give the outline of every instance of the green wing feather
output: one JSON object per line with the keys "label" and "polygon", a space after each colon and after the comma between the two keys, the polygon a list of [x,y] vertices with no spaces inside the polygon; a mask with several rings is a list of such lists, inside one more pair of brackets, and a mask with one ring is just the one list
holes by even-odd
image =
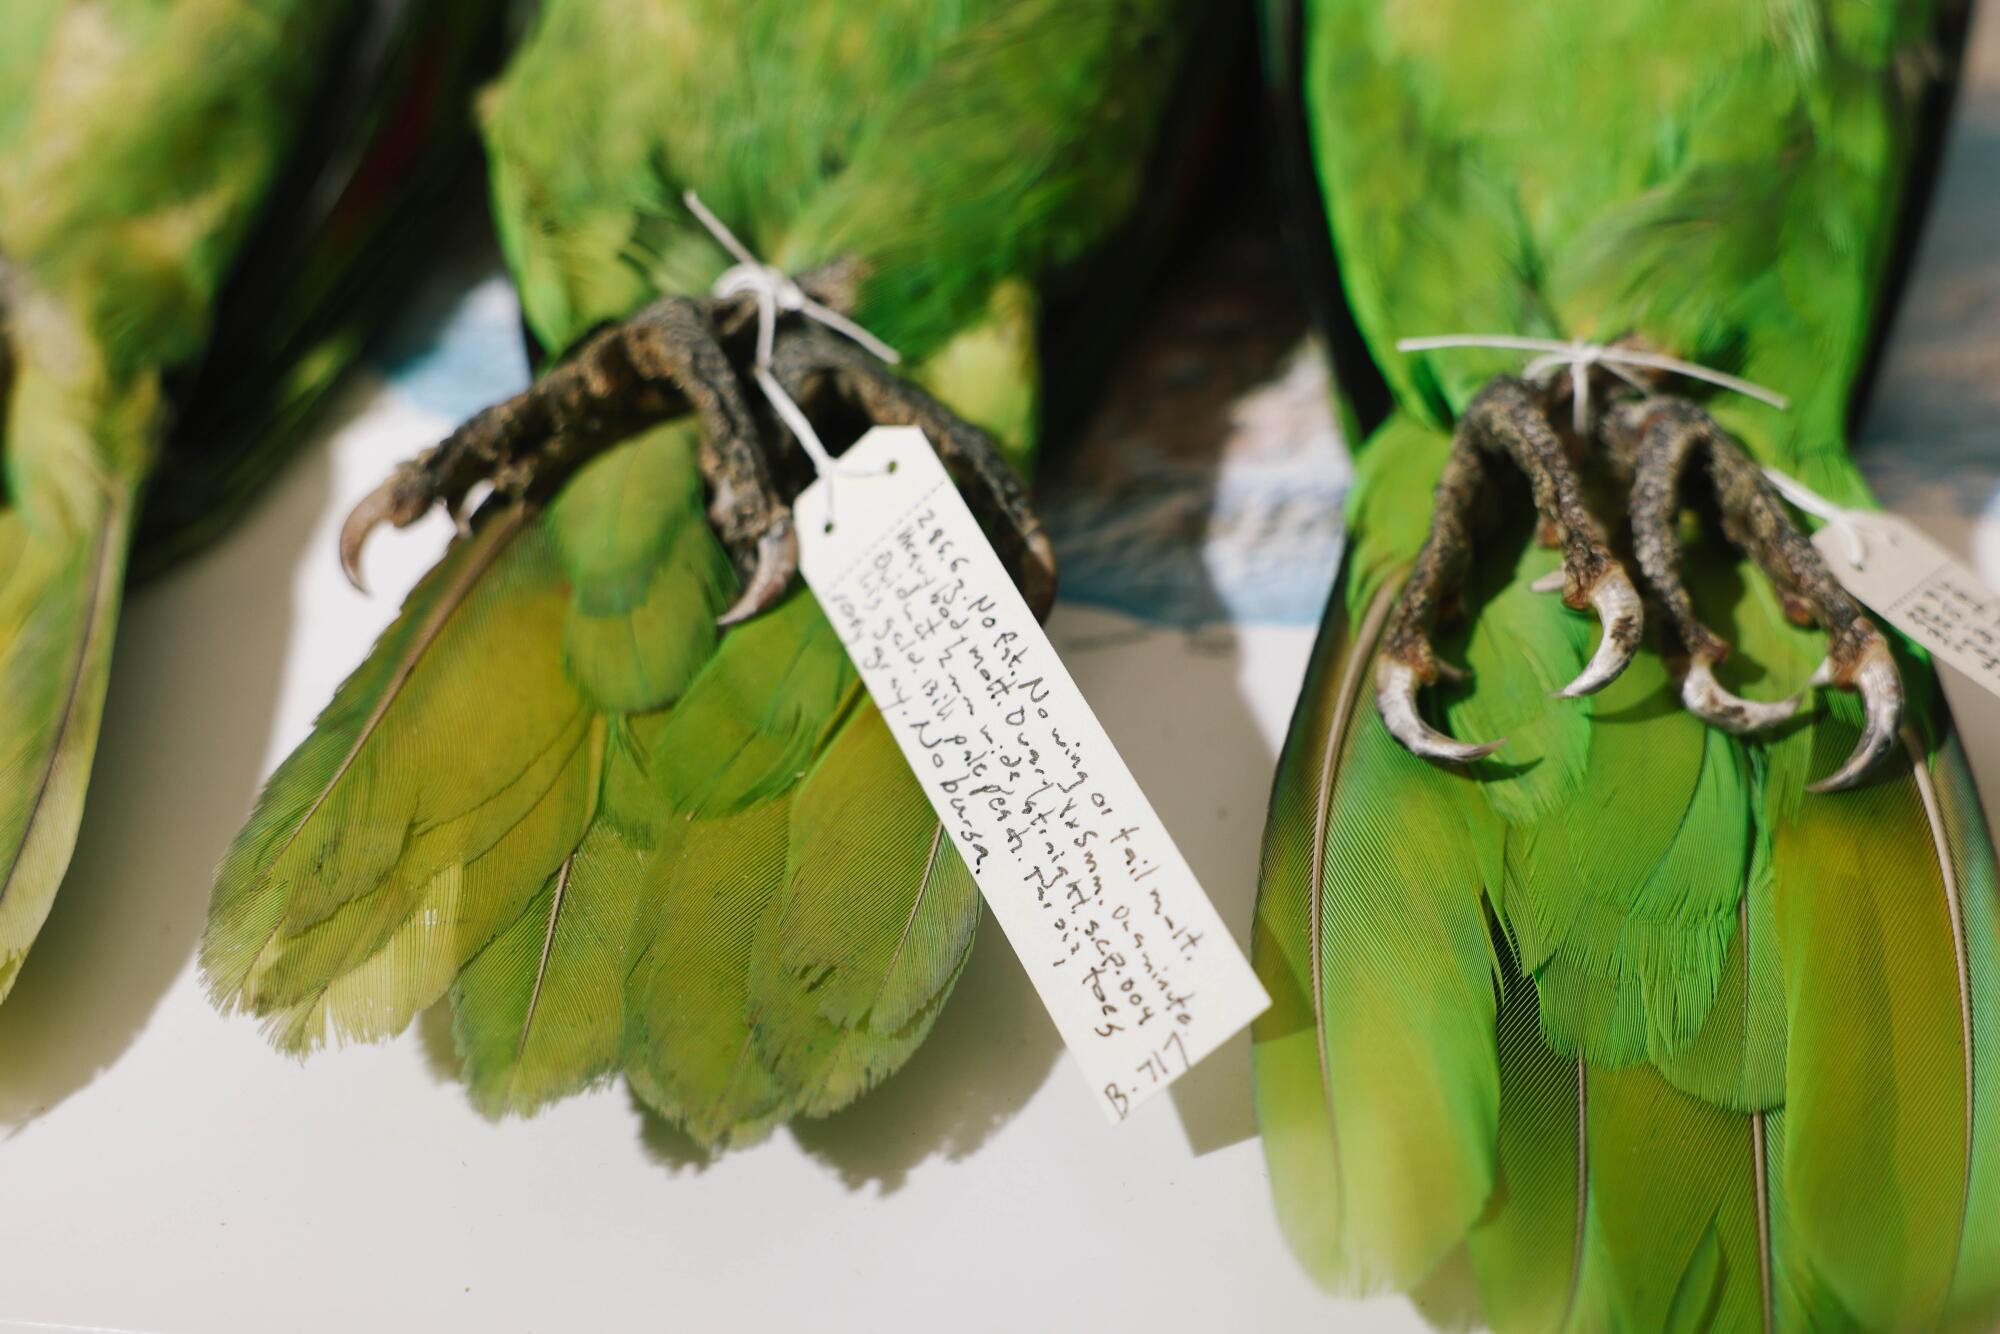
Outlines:
{"label": "green wing feather", "polygon": [[[1258,1103],[1281,1221],[1318,1277],[1423,1291],[1461,1242],[1496,1330],[1990,1329],[1999,1296],[2000,1104],[2000,932],[1993,852],[1926,663],[1907,657],[1911,724],[1899,769],[1842,798],[1804,795],[1856,737],[1855,702],[1838,694],[1780,735],[1748,742],[1708,731],[1680,708],[1655,642],[1612,688],[1586,702],[1551,702],[1590,628],[1524,587],[1551,563],[1521,523],[1484,528],[1469,627],[1448,630],[1439,648],[1476,673],[1435,705],[1453,732],[1511,741],[1472,773],[1429,770],[1436,793],[1419,799],[1367,701],[1368,619],[1423,539],[1451,418],[1506,355],[1397,353],[1398,337],[1464,331],[1611,337],[1633,329],[1679,354],[1737,371],[1793,397],[1790,415],[1724,395],[1714,410],[1757,456],[1854,505],[1867,494],[1840,444],[1903,206],[1918,67],[1941,68],[1936,5],[1570,3],[1533,7],[1303,0],[1305,105],[1346,301],[1397,407],[1358,451],[1347,558],[1276,779],[1259,897],[1255,960],[1277,1004],[1255,1032]],[[1798,687],[1824,651],[1819,634],[1791,627],[1764,577],[1712,540],[1697,543],[1688,568],[1698,607],[1737,645],[1730,684],[1767,699]],[[1439,858],[1463,832],[1470,846],[1451,855],[1481,946],[1438,938],[1416,952],[1401,943],[1436,914]],[[1498,1063],[1497,1081],[1432,1100],[1467,1059],[1424,1041],[1449,994],[1464,1038]],[[1359,1135],[1378,1161],[1397,1163],[1406,1198],[1343,1213]],[[1372,1051],[1373,1079],[1321,1082],[1376,1042],[1423,1053],[1422,1077],[1394,1070],[1396,1051]],[[1368,1253],[1405,1255],[1401,1269],[1350,1263]],[[1316,801],[1352,786],[1373,790],[1371,802]],[[1328,748],[1328,719],[1344,714],[1349,738]]]}

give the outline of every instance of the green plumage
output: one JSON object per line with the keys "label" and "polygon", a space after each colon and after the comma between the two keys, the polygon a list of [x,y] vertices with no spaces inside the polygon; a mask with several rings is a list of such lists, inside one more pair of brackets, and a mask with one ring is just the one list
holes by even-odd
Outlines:
{"label": "green plumage", "polygon": [[[676,422],[611,448],[571,478],[546,512],[496,515],[451,551],[268,789],[222,870],[202,957],[217,1001],[264,1016],[282,1047],[389,1031],[447,995],[474,1100],[489,1112],[524,1111],[621,1071],[643,1099],[706,1143],[742,1141],[795,1114],[822,1115],[847,1104],[899,1067],[925,1036],[969,951],[979,899],[812,597],[802,589],[752,622],[718,633],[713,619],[736,596],[736,575],[704,520],[693,424]],[[554,0],[484,110],[497,224],[531,330],[553,351],[667,293],[704,294],[730,260],[680,202],[690,188],[764,258],[791,271],[845,258],[862,274],[856,318],[903,353],[906,370],[1026,465],[1037,418],[1036,311],[1138,206],[1174,71],[1201,6],[1185,0],[1079,5],[1046,0],[793,4],[708,0]]]}
{"label": "green plumage", "polygon": [[[382,291],[423,254],[421,216],[470,155],[465,95],[495,30],[499,11],[480,0],[428,0],[400,8],[361,59],[356,41],[361,4],[23,0],[0,13],[0,455],[0,778],[0,996],[5,994],[69,864],[95,747],[128,555],[154,569],[221,529],[300,436],[300,428],[380,316]],[[391,161],[410,175],[389,185]]]}
{"label": "green plumage", "polygon": [[[1904,656],[1913,702],[1908,741],[1870,786],[1838,797],[1803,792],[1853,745],[1859,710],[1843,695],[1768,740],[1728,737],[1681,709],[1656,636],[1614,686],[1587,701],[1549,698],[1589,657],[1593,627],[1526,584],[1556,564],[1520,524],[1487,538],[1462,621],[1438,647],[1473,672],[1440,706],[1454,736],[1508,736],[1507,749],[1473,774],[1434,767],[1392,742],[1372,706],[1372,663],[1384,618],[1425,535],[1451,421],[1489,374],[1519,366],[1512,353],[1397,353],[1397,338],[1464,331],[1608,339],[1635,332],[1674,355],[1735,372],[1790,396],[1790,413],[1724,394],[1709,406],[1754,455],[1844,503],[1868,502],[1842,435],[1904,220],[1920,98],[1946,63],[1941,6],[1798,0],[1760,4],[1569,0],[1543,5],[1303,0],[1299,83],[1346,302],[1394,409],[1358,452],[1348,554],[1276,780],[1260,891],[1255,956],[1276,1003],[1255,1031],[1258,1109],[1287,1236],[1314,1276],[1334,1287],[1419,1289],[1464,1247],[1492,1327],[1507,1330],[1986,1329],[2000,1311],[2000,1204],[2000,987],[1993,854],[1928,666]],[[1800,687],[1823,653],[1821,636],[1789,625],[1764,577],[1711,536],[1689,561],[1689,587],[1738,648],[1724,669],[1747,695],[1775,699]]]}
{"label": "green plumage", "polygon": [[96,740],[132,522],[164,417],[162,375],[190,363],[202,348],[215,295],[278,167],[315,77],[310,52],[341,18],[344,5],[191,0],[171,5],[20,0],[0,19],[0,238],[6,347],[0,354],[5,477],[0,512],[0,819],[0,996],[9,988],[69,862]]}

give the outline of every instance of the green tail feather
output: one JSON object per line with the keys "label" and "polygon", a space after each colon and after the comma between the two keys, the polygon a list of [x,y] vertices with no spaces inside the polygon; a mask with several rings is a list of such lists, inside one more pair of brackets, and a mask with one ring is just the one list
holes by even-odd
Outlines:
{"label": "green tail feather", "polygon": [[579,690],[602,709],[627,713],[661,708],[678,700],[713,653],[718,637],[714,618],[734,585],[727,558],[706,527],[700,478],[694,463],[698,435],[690,422],[663,427],[592,461],[571,480],[549,514],[548,528],[573,593],[564,635],[564,661]]}
{"label": "green tail feather", "polygon": [[1485,1318],[1498,1333],[1601,1328],[1596,1320],[1583,1318],[1593,1299],[1603,1297],[1602,1286],[1586,1287],[1584,1263],[1593,1234],[1585,1176],[1588,1139],[1579,1060],[1559,1054],[1543,1040],[1533,986],[1516,974],[1508,977],[1497,1023],[1500,1080],[1494,1185],[1484,1210],[1467,1235],[1467,1244],[1482,1293]]}
{"label": "green tail feather", "polygon": [[1672,1051],[1656,1039],[1647,1055],[1669,1082],[1689,1094],[1737,1111],[1776,1109],[1784,1102],[1786,1035],[1784,974],[1780,961],[1775,914],[1775,880],[1770,863],[1769,839],[1753,837],[1752,857],[1739,899],[1736,924],[1713,1003],[1699,1033],[1686,1045]]}
{"label": "green tail feather", "polygon": [[[1365,668],[1395,572],[1386,572],[1352,633],[1345,584],[1330,609],[1275,785],[1254,938],[1255,962],[1275,1004],[1253,1031],[1257,1103],[1278,1211],[1290,1241],[1315,1276],[1343,1289],[1422,1289],[1463,1243],[1490,1323],[1497,1331],[1987,1329],[1997,1312],[2000,1243],[1980,1224],[2000,1198],[1991,1055],[2000,1044],[2000,883],[1955,742],[1947,734],[1915,768],[1843,797],[1800,802],[1768,838],[1747,824],[1771,779],[1760,747],[1740,771],[1724,751],[1726,804],[1704,796],[1718,741],[1697,734],[1692,765],[1672,759],[1680,714],[1606,706],[1599,729],[1665,727],[1654,767],[1622,765],[1662,790],[1589,816],[1611,848],[1587,890],[1633,846],[1654,848],[1652,871],[1622,875],[1634,888],[1625,910],[1706,939],[1718,903],[1730,914],[1719,954],[1670,955],[1672,980],[1698,979],[1709,998],[1697,1027],[1678,1042],[1669,1030],[1674,991],[1648,983],[1648,932],[1611,932],[1599,990],[1636,1010],[1638,1054],[1604,1065],[1573,1038],[1605,1018],[1560,967],[1594,919],[1587,903],[1529,976],[1520,973],[1506,925],[1553,871],[1576,878],[1568,840],[1526,840],[1492,816],[1479,782],[1417,762],[1392,744],[1372,710]],[[1442,887],[1462,883],[1467,940],[1435,934]],[[1841,719],[1821,719],[1814,770],[1845,753],[1856,735]],[[1733,889],[1686,894],[1688,861],[1708,861]],[[1695,829],[1715,847],[1695,860],[1678,850]],[[1584,784],[1593,789],[1610,742],[1598,742]],[[1473,1077],[1481,1062],[1497,1062],[1497,1084]],[[1677,830],[1644,833],[1663,809]]]}
{"label": "green tail feather", "polygon": [[1636,1065],[1619,1071],[1591,1070],[1588,1082],[1589,1186],[1616,1328],[1661,1331],[1758,1330],[1765,1328],[1768,1217],[1767,1180],[1751,1118],[1679,1093],[1649,1066]]}
{"label": "green tail feather", "polygon": [[658,780],[677,808],[696,815],[729,813],[780,795],[795,783],[828,731],[854,678],[852,668],[834,632],[809,594],[797,591],[780,606],[733,631],[661,727],[651,746]]}
{"label": "green tail feather", "polygon": [[[590,717],[553,654],[523,652],[522,644],[557,642],[567,603],[547,544],[519,511],[499,517],[453,551],[409,596],[402,613],[318,721],[312,735],[276,772],[222,865],[200,956],[216,1003],[271,1018],[280,1045],[301,1049],[322,1039],[321,1019],[359,1034],[383,1031],[376,1014],[407,1012],[429,1000],[395,992],[397,973],[377,978],[378,994],[329,1001],[330,989],[385,948],[414,917],[459,893],[461,879],[486,882],[496,866],[474,869],[489,851],[508,858],[532,843],[531,863],[504,876],[500,892],[519,902],[547,877],[580,835],[582,809],[595,776],[585,751]],[[453,928],[449,953],[468,956],[484,943],[471,921]],[[564,843],[559,829],[577,824]]]}
{"label": "green tail feather", "polygon": [[[1360,669],[1368,663],[1392,589],[1384,588],[1361,613],[1355,630],[1331,612],[1281,766],[1266,843],[1253,955],[1274,1005],[1256,1022],[1253,1055],[1259,1120],[1279,1211],[1294,1249],[1317,1279],[1331,1286],[1407,1286],[1419,1280],[1456,1244],[1485,1207],[1492,1186],[1499,1096],[1491,960],[1474,843],[1491,819],[1454,801],[1451,778],[1400,749],[1376,720]],[[1421,840],[1400,835],[1398,819],[1410,818],[1427,831]]]}
{"label": "green tail feather", "polygon": [[546,1103],[616,1074],[622,1062],[624,1038],[623,996],[630,938],[649,889],[644,858],[608,821],[597,821],[511,924],[465,967],[451,989],[455,1039],[474,1103],[490,1115],[534,1112]]}
{"label": "green tail feather", "polygon": [[1980,1226],[1978,1220],[2000,1219],[2000,1092],[1993,1091],[2000,1082],[2000,868],[1958,736],[1948,732],[1930,755],[1928,775],[1936,809],[1926,808],[1941,830],[1953,876],[1948,905],[1959,924],[1961,1005],[1969,1005],[1968,1021],[1972,1037],[1972,1131],[1964,1212],[1966,1220],[1947,1303],[1949,1328],[1975,1332],[2000,1325],[2000,1228]]}
{"label": "green tail feather", "polygon": [[781,881],[788,851],[790,802],[782,797],[728,815],[684,821],[652,863],[648,909],[636,926],[631,967],[626,982],[625,1075],[643,1099],[705,1144],[740,1144],[753,1141],[791,1113],[795,1093],[763,1063],[749,1015],[755,929]]}
{"label": "green tail feather", "polygon": [[800,1113],[821,1116],[848,1104],[903,1063],[922,1041],[969,955],[981,909],[978,889],[907,767],[887,726],[865,696],[796,790],[783,890],[771,900],[760,926],[750,981],[750,1010],[762,1059],[796,1094]]}
{"label": "green tail feather", "polygon": [[1933,1325],[1989,1298],[1996,1276],[1987,1222],[1971,1212],[1970,1184],[1991,1199],[1985,1159],[1994,1147],[1977,1136],[1984,1067],[2000,1035],[1993,972],[1992,871],[1980,865],[1983,840],[1966,841],[1961,804],[1955,832],[1943,813],[1964,778],[1949,750],[1927,760],[1912,742],[1897,774],[1856,791],[1801,805],[1774,833],[1776,912],[1789,1010],[1786,1167],[1795,1233],[1832,1294],[1866,1326]]}

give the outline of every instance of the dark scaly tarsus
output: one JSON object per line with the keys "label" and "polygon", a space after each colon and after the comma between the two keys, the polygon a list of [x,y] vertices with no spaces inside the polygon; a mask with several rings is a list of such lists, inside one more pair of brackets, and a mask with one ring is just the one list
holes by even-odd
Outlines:
{"label": "dark scaly tarsus", "polygon": [[879,426],[915,426],[926,434],[956,484],[983,513],[998,550],[1038,618],[1045,618],[1056,591],[1056,565],[1052,545],[1028,500],[1026,489],[989,433],[964,420],[920,386],[904,378],[864,348],[808,321],[786,329],[773,349],[772,372],[783,390],[809,412],[831,394]]}
{"label": "dark scaly tarsus", "polygon": [[[745,594],[720,620],[729,625],[761,612],[782,597],[797,570],[797,555],[789,505],[778,485],[766,415],[754,408],[742,385],[754,343],[757,307],[748,295],[706,302],[676,295],[590,336],[526,390],[474,415],[437,445],[401,466],[348,517],[341,536],[342,564],[358,585],[358,554],[369,532],[383,522],[406,527],[439,503],[457,512],[474,485],[489,480],[501,495],[519,500],[547,498],[589,457],[646,427],[692,409],[702,425],[699,465],[710,492],[709,520],[745,576]],[[865,351],[809,321],[784,316],[776,333],[772,372],[808,412],[829,391],[879,424],[920,426],[996,532],[996,544],[1037,615],[1046,615],[1056,590],[1054,553],[1019,481],[990,437]],[[852,310],[862,272],[854,262],[837,261],[800,276],[798,284],[813,299],[844,314]]]}
{"label": "dark scaly tarsus", "polygon": [[1635,650],[1643,626],[1637,595],[1585,501],[1581,475],[1549,421],[1546,394],[1516,376],[1497,376],[1481,389],[1462,414],[1437,492],[1431,528],[1386,629],[1377,669],[1377,700],[1386,725],[1412,750],[1429,758],[1463,763],[1491,752],[1499,743],[1472,744],[1452,741],[1420,721],[1415,705],[1415,690],[1458,672],[1439,662],[1428,637],[1441,615],[1444,599],[1464,583],[1472,557],[1471,517],[1489,459],[1506,458],[1528,478],[1543,528],[1563,553],[1563,602],[1576,611],[1594,607],[1603,623],[1603,637],[1589,664],[1560,694],[1570,696],[1592,693],[1615,679]]}
{"label": "dark scaly tarsus", "polygon": [[1903,692],[1882,632],[1834,575],[1753,459],[1700,405],[1681,397],[1659,396],[1617,402],[1602,417],[1596,431],[1604,448],[1633,468],[1634,482],[1631,509],[1635,544],[1643,575],[1672,620],[1691,661],[1688,681],[1700,684],[1708,702],[1687,701],[1706,720],[1731,731],[1747,732],[1788,717],[1799,700],[1773,705],[1742,700],[1715,686],[1707,670],[1728,655],[1730,646],[1698,619],[1680,573],[1681,550],[1677,528],[1681,485],[1688,464],[1698,457],[1706,463],[1725,537],[1751,558],[1778,593],[1787,618],[1800,625],[1817,623],[1828,635],[1827,660],[1818,681],[1861,691],[1868,716],[1863,738],[1849,762],[1813,788],[1822,791],[1852,786],[1893,746],[1900,720]]}

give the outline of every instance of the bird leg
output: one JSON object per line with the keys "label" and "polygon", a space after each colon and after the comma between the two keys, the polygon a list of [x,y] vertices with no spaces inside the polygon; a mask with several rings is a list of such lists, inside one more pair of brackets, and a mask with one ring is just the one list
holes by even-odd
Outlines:
{"label": "bird leg", "polygon": [[[742,295],[705,302],[682,296],[666,298],[591,336],[523,392],[479,412],[433,448],[400,465],[350,513],[340,535],[341,566],[359,588],[359,556],[369,534],[383,523],[405,528],[439,504],[460,519],[469,494],[483,481],[510,500],[547,498],[588,458],[639,430],[692,409],[702,426],[699,465],[709,490],[709,521],[743,575],[743,592],[717,620],[726,626],[750,619],[785,596],[798,569],[797,540],[785,484],[799,481],[771,437],[781,424],[755,406],[742,388],[758,324],[755,298]],[[800,317],[785,315],[776,330],[771,374],[802,407],[844,407],[876,424],[919,426],[996,538],[996,547],[1039,616],[1054,601],[1055,567],[1052,546],[993,440],[854,343]],[[852,305],[861,270],[839,261],[799,276],[798,284],[813,300],[844,313]]]}
{"label": "bird leg", "polygon": [[920,386],[904,378],[863,347],[814,324],[800,321],[781,330],[773,352],[772,373],[784,390],[808,412],[843,406],[876,426],[913,426],[922,430],[992,538],[997,551],[1037,618],[1045,618],[1056,592],[1056,564],[1052,544],[1028,500],[1025,487],[988,433],[958,416]]}
{"label": "bird leg", "polygon": [[[440,503],[457,517],[473,487],[485,480],[503,497],[518,499],[549,496],[588,458],[642,428],[692,409],[701,423],[700,467],[709,486],[709,520],[756,590],[767,566],[796,562],[789,507],[776,490],[760,439],[758,422],[707,306],[685,296],[654,302],[629,320],[594,334],[525,391],[479,412],[435,446],[401,465],[351,512],[342,529],[339,554],[349,578],[359,586],[358,560],[367,536],[383,522],[405,528]],[[740,603],[722,618],[743,620]]]}
{"label": "bird leg", "polygon": [[1681,574],[1677,526],[1681,480],[1691,458],[1705,458],[1726,537],[1752,560],[1776,589],[1788,618],[1799,624],[1818,623],[1828,634],[1828,656],[1807,684],[1855,689],[1864,701],[1864,733],[1843,766],[1809,789],[1820,793],[1855,786],[1896,742],[1903,705],[1902,685],[1885,637],[1833,575],[1752,459],[1698,404],[1673,396],[1619,402],[1606,413],[1599,430],[1608,449],[1635,459],[1632,511],[1634,538],[1642,573],[1668,614],[1690,657],[1681,695],[1688,708],[1709,723],[1732,733],[1747,733],[1784,721],[1798,709],[1804,694],[1776,702],[1748,701],[1718,684],[1713,670],[1731,648],[1696,616]]}
{"label": "bird leg", "polygon": [[1491,380],[1469,404],[1460,420],[1437,492],[1431,530],[1386,625],[1376,668],[1377,704],[1389,730],[1413,752],[1437,761],[1468,762],[1492,753],[1503,742],[1466,743],[1445,736],[1423,723],[1416,706],[1416,689],[1461,674],[1438,660],[1430,640],[1446,595],[1464,584],[1473,554],[1469,523],[1489,458],[1505,457],[1528,477],[1541,526],[1562,552],[1562,599],[1573,610],[1594,609],[1605,629],[1589,664],[1557,694],[1565,699],[1595,693],[1616,678],[1634,654],[1643,626],[1637,590],[1607,545],[1602,528],[1584,503],[1581,476],[1551,425],[1539,393],[1517,377],[1501,376]]}

